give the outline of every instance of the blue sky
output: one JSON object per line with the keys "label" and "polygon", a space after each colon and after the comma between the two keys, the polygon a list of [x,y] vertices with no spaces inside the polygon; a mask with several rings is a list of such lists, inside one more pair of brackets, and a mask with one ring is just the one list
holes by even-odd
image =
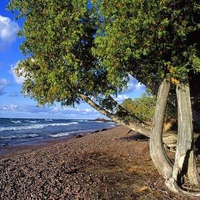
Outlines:
{"label": "blue sky", "polygon": [[[14,72],[14,68],[16,67],[18,62],[24,58],[22,54],[19,49],[21,41],[17,36],[17,30],[21,29],[22,23],[19,21],[15,21],[13,16],[11,12],[6,10],[6,6],[10,0],[1,0],[0,3],[0,117],[5,117],[40,118],[55,118],[78,119],[94,119],[98,117],[104,117],[85,103],[82,103],[75,108],[71,107],[66,107],[62,108],[58,102],[56,105],[51,107],[37,107],[37,103],[33,100],[27,97],[26,98],[21,94],[21,90],[23,79],[16,76]],[[143,91],[144,93],[144,87],[135,80],[133,78],[129,83],[128,89],[119,95],[117,99],[120,102],[129,97],[134,98],[140,96]]]}

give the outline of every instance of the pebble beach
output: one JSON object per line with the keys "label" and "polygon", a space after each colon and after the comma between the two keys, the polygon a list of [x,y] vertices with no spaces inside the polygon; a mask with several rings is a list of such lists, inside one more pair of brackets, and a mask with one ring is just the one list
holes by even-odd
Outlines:
{"label": "pebble beach", "polygon": [[97,199],[107,200],[160,199],[168,199],[172,200],[179,199],[191,199],[184,197],[175,195],[168,191],[164,184],[164,179],[158,173],[151,160],[149,152],[149,139],[122,126],[118,126],[107,130],[80,135],[67,140],[62,140],[34,146],[21,146],[14,148],[6,149],[5,153],[0,155],[0,199],[5,200],[21,199],[32,200],[48,199],[49,200],[99,200]]}

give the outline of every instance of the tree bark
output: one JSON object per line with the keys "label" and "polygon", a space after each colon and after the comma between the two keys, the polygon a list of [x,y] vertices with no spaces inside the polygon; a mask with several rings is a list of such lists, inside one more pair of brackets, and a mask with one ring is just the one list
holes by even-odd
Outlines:
{"label": "tree bark", "polygon": [[199,172],[198,174],[196,163],[196,158],[194,152],[194,150],[190,151],[188,162],[188,178],[190,183],[196,185],[198,185],[200,181]]}
{"label": "tree bark", "polygon": [[193,129],[192,116],[192,112],[190,96],[190,91],[189,84],[185,83],[181,83],[177,85],[176,89],[178,108],[178,137],[175,158],[175,162],[173,168],[172,177],[169,178],[166,182],[167,187],[173,192],[175,193],[182,194],[190,196],[200,196],[200,193],[198,192],[191,191],[187,191],[181,188],[181,186],[184,182],[185,180],[184,179],[187,175],[190,183],[191,185],[198,184],[199,175],[198,174],[196,168],[194,152]]}
{"label": "tree bark", "polygon": [[153,122],[153,126],[152,133],[150,139],[150,154],[153,161],[159,173],[166,179],[170,178],[172,173],[172,165],[166,154],[163,144],[163,140],[162,136],[164,123],[164,117],[167,103],[167,99],[169,92],[170,86],[170,82],[166,79],[164,79],[159,88],[157,96],[156,108],[154,117]]}
{"label": "tree bark", "polygon": [[166,132],[171,130],[171,129],[174,125],[175,124],[177,123],[177,116],[174,116],[169,118],[165,121],[164,125],[163,132]]}
{"label": "tree bark", "polygon": [[182,181],[177,179],[188,173],[188,177],[190,181],[191,184],[198,184],[198,175],[196,170],[194,151],[193,152],[194,148],[193,142],[194,144],[193,128],[192,115],[192,111],[190,93],[189,85],[185,83],[182,83],[177,86],[176,93],[177,93],[178,111],[178,138],[177,147],[175,158],[175,162],[173,170],[173,178],[179,183]]}

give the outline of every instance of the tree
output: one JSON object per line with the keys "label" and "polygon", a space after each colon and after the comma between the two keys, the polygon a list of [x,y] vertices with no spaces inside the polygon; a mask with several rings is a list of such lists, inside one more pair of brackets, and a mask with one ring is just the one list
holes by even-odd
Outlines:
{"label": "tree", "polygon": [[[48,104],[52,105],[56,101],[61,102],[62,106],[69,105],[74,105],[82,100],[85,101],[97,110],[117,122],[142,133],[148,136],[150,135],[150,131],[146,129],[140,124],[134,122],[142,122],[132,114],[133,121],[129,122],[123,119],[124,115],[131,115],[113,99],[111,95],[116,95],[121,91],[123,86],[127,83],[129,77],[118,77],[118,84],[109,79],[109,75],[106,67],[99,65],[101,64],[99,58],[94,56],[91,49],[95,46],[94,41],[94,37],[97,33],[97,27],[96,22],[98,21],[97,17],[96,10],[88,8],[87,1],[75,1],[68,2],[52,1],[48,0],[44,1],[25,1],[15,0],[10,2],[8,8],[14,12],[17,10],[17,18],[25,18],[23,29],[18,35],[26,39],[21,46],[21,51],[28,57],[19,63],[17,72],[19,76],[24,76],[26,80],[23,85],[23,93],[32,97],[41,105]],[[123,116],[116,114],[119,109]]]}
{"label": "tree", "polygon": [[[139,98],[131,99],[129,98],[123,101],[121,105],[122,105],[123,109],[124,107],[128,112],[133,113],[140,119],[140,120],[148,122],[152,122],[155,111],[156,103],[156,95],[152,95],[151,91],[146,90]],[[176,111],[173,106],[169,106],[169,104],[166,109],[164,120],[165,118],[165,121],[163,131],[164,132],[166,132],[176,128],[177,122],[177,115]]]}
{"label": "tree", "polygon": [[[150,137],[150,150],[152,159],[159,172],[166,180],[166,184],[171,191],[182,194],[200,196],[198,192],[188,191],[181,186],[187,180],[183,177],[188,177],[190,184],[198,184],[198,175],[195,164],[192,113],[193,109],[195,123],[199,123],[198,103],[197,99],[200,89],[200,85],[198,81],[200,68],[200,57],[199,53],[200,41],[197,36],[200,32],[200,5],[198,1],[176,1],[168,0],[164,1],[118,0],[94,0],[90,2],[83,0],[62,1],[54,0],[11,0],[8,8],[17,14],[17,18],[24,17],[25,21],[23,28],[19,35],[24,38],[21,49],[27,58],[20,62],[17,70],[18,74],[25,77],[23,88],[24,93],[36,99],[39,104],[52,104],[57,101],[64,105],[74,105],[82,100],[88,103],[97,110],[119,123]],[[136,115],[130,113],[113,99],[127,84],[130,74],[156,94],[158,93],[153,125],[152,134],[149,128],[142,126],[141,121]],[[163,145],[164,138],[162,134],[165,110],[167,101],[178,110],[178,141],[174,166],[166,155]],[[198,106],[191,106],[191,96],[194,102]]]}
{"label": "tree", "polygon": [[[179,186],[185,181],[183,177],[187,174],[190,184],[198,184],[199,179],[195,167],[193,139],[193,131],[192,114],[191,97],[196,97],[199,93],[199,84],[194,77],[199,77],[199,46],[200,42],[197,36],[200,32],[199,27],[199,10],[200,6],[198,1],[137,1],[121,1],[121,3],[114,1],[103,1],[100,10],[100,17],[103,17],[98,36],[95,41],[97,46],[94,52],[96,55],[102,58],[102,65],[106,65],[110,76],[114,79],[115,72],[123,74],[128,72],[148,87],[154,92],[158,92],[156,108],[152,133],[150,140],[150,145],[151,155],[155,165],[166,180],[168,188],[176,193],[189,194]],[[178,117],[178,140],[174,167],[166,156],[163,146],[162,134],[165,110],[169,92],[171,93],[170,98],[172,103],[175,99],[175,93],[177,97]],[[199,193],[191,193],[191,195],[200,195]],[[170,81],[174,84],[170,89]],[[111,11],[111,4],[115,6]]]}
{"label": "tree", "polygon": [[132,100],[130,99],[126,99],[122,104],[123,107],[128,111],[135,114],[138,118],[144,121],[152,121],[152,120],[154,113],[155,108],[156,98],[155,96],[146,96],[148,95],[144,93],[140,98],[136,98]]}

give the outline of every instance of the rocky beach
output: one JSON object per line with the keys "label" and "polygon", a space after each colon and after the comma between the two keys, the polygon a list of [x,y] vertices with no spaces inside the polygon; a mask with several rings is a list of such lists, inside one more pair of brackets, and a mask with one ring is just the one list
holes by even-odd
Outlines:
{"label": "rocky beach", "polygon": [[[67,140],[52,141],[45,144],[29,146],[21,146],[4,149],[6,150],[0,157],[0,199],[5,200],[17,199],[36,200],[44,199],[53,200],[105,200],[124,200],[145,199],[186,200],[192,198],[177,196],[168,191],[164,184],[164,179],[158,173],[151,160],[149,152],[149,140],[139,134],[121,126],[106,130],[80,135]],[[173,152],[169,155],[173,158]]]}

